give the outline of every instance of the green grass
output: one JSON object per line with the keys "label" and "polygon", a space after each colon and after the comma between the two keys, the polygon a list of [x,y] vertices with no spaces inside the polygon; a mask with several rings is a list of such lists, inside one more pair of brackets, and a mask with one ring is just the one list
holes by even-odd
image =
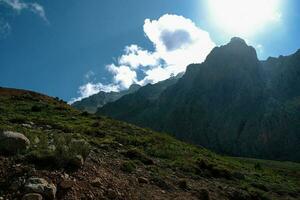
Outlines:
{"label": "green grass", "polygon": [[[286,162],[268,161],[255,159],[237,158],[220,156],[206,149],[197,147],[177,140],[166,134],[154,132],[150,130],[137,127],[123,122],[117,121],[104,117],[99,117],[77,111],[64,103],[53,99],[40,99],[27,94],[15,97],[4,95],[0,97],[0,129],[15,131],[21,132],[27,136],[31,142],[31,147],[24,153],[32,162],[39,161],[35,163],[53,163],[57,164],[61,167],[65,167],[76,155],[80,155],[85,158],[92,148],[105,148],[113,150],[116,145],[123,149],[119,156],[123,159],[121,169],[126,172],[131,173],[135,171],[137,165],[145,165],[154,176],[163,177],[168,175],[170,170],[184,174],[189,177],[196,180],[200,177],[214,178],[219,179],[225,183],[241,189],[255,195],[260,195],[261,199],[267,199],[271,192],[281,194],[296,195],[300,193],[300,164]],[[29,128],[23,125],[33,123],[32,128]]]}

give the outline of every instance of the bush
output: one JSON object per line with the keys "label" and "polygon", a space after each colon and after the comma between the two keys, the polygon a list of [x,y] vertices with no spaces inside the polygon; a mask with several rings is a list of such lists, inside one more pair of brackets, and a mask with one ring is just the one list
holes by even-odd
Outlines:
{"label": "bush", "polygon": [[86,111],[83,112],[79,115],[86,117],[90,116],[90,114]]}
{"label": "bush", "polygon": [[76,156],[80,155],[81,156],[85,159],[88,155],[90,151],[90,147],[88,143],[84,140],[80,139],[81,140],[71,139],[72,136],[68,136],[66,137],[58,137],[56,140],[56,146],[55,155],[57,155],[57,159],[58,163],[62,166],[64,166],[68,164],[76,158]]}
{"label": "bush", "polygon": [[16,117],[9,120],[11,123],[17,124],[21,124],[26,123],[26,119],[23,117]]}
{"label": "bush", "polygon": [[121,170],[128,173],[133,173],[131,172],[135,171],[136,167],[134,163],[130,161],[128,161],[124,162],[121,166]]}
{"label": "bush", "polygon": [[89,129],[85,129],[84,132],[84,134],[92,136],[100,137],[102,138],[106,136],[106,133],[103,131],[99,129],[87,128]]}
{"label": "bush", "polygon": [[154,164],[153,160],[149,158],[141,152],[136,149],[131,149],[124,153],[125,156],[131,159],[138,160],[142,162],[142,163],[146,165],[150,165]]}
{"label": "bush", "polygon": [[33,107],[32,105],[31,111],[34,112],[41,112],[42,111],[42,107],[40,106],[34,105]]}
{"label": "bush", "polygon": [[55,148],[49,150],[49,144],[47,143],[32,151],[27,155],[30,161],[35,163],[40,166],[60,168],[66,167],[72,164],[79,157],[86,159],[90,151],[90,146],[85,140],[81,139],[72,139],[73,135],[69,134],[67,135],[59,135],[54,138],[54,143],[52,144]]}
{"label": "bush", "polygon": [[262,168],[260,163],[255,163],[254,168],[256,170],[262,170]]}

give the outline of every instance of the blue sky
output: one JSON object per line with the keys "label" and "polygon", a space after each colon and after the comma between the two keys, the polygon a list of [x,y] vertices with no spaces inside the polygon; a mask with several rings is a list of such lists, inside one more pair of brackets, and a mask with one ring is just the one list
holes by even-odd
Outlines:
{"label": "blue sky", "polygon": [[[156,82],[185,69],[184,64],[190,62],[201,62],[210,49],[215,45],[221,45],[227,43],[233,35],[240,34],[245,38],[248,43],[258,48],[259,59],[265,59],[269,56],[289,55],[300,48],[300,18],[299,14],[300,2],[295,0],[282,0],[276,10],[281,18],[276,21],[266,22],[257,29],[249,26],[247,31],[255,29],[253,34],[234,32],[228,23],[219,20],[208,5],[208,1],[194,0],[185,1],[181,0],[125,0],[74,0],[70,1],[52,0],[0,0],[0,86],[28,89],[59,97],[68,101],[76,97],[85,96],[100,90],[117,90],[124,89],[132,83],[145,84],[151,82]],[[184,59],[177,59],[179,54],[184,55]],[[160,37],[156,36],[156,31],[160,31]],[[81,93],[77,93],[81,87]]]}

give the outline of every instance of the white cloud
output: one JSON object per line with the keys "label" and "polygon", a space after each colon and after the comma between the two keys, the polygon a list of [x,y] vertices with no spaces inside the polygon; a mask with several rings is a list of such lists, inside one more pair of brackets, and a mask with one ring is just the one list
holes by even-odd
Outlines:
{"label": "white cloud", "polygon": [[107,69],[113,74],[114,78],[114,82],[119,89],[126,89],[130,87],[133,83],[137,82],[137,76],[136,72],[131,69],[130,68],[130,67],[122,65],[121,66],[117,66],[113,64],[107,66]]}
{"label": "white cloud", "polygon": [[85,79],[89,81],[90,80],[95,76],[95,73],[94,72],[90,70],[90,71],[87,72],[84,76]]}
{"label": "white cloud", "polygon": [[202,63],[206,57],[215,45],[207,32],[197,27],[195,23],[185,17],[176,15],[165,14],[157,20],[146,19],[143,27],[145,35],[152,43],[154,47],[154,51],[149,51],[142,48],[137,45],[130,45],[124,48],[124,54],[118,58],[116,63],[113,63],[107,66],[107,70],[113,75],[113,83],[109,85],[109,88],[121,90],[129,88],[131,84],[136,83],[142,85],[150,83],[155,83],[167,79],[172,76],[185,71],[187,66],[192,63]]}
{"label": "white cloud", "polygon": [[100,91],[109,92],[113,91],[117,91],[120,89],[116,86],[112,84],[104,85],[101,83],[95,83],[89,82],[79,87],[79,91],[78,92],[79,96],[78,98],[74,98],[69,101],[69,104],[71,104],[77,101],[79,101],[92,95],[99,93]]}
{"label": "white cloud", "polygon": [[0,39],[6,38],[6,36],[10,33],[11,29],[11,28],[10,24],[5,21],[4,22],[1,18],[0,21]]}
{"label": "white cloud", "polygon": [[31,11],[32,12],[36,14],[41,17],[41,18],[47,22],[48,22],[44,8],[39,4],[35,2],[31,3],[28,3],[21,0],[0,0],[0,4],[5,4],[11,8],[19,13],[25,10]]}
{"label": "white cloud", "polygon": [[[187,65],[194,63],[202,63],[206,57],[215,45],[208,33],[196,26],[194,22],[182,16],[166,14],[161,17],[157,20],[146,19],[143,27],[145,35],[154,45],[154,51],[147,51],[136,45],[132,45],[125,47],[124,54],[118,59],[118,63],[112,65],[115,67],[114,80],[118,75],[118,79],[128,83],[137,83],[143,85],[149,83],[155,83],[166,79],[181,72],[185,71]],[[141,79],[137,80],[136,76],[126,76],[123,72],[123,70],[117,70],[115,69],[127,67],[131,69],[131,74],[133,74],[133,70],[137,72],[142,71],[144,75]],[[128,84],[122,85],[127,89],[130,85]]]}
{"label": "white cloud", "polygon": [[258,53],[262,54],[264,51],[264,46],[261,44],[257,44],[256,47],[256,51],[257,49]]}
{"label": "white cloud", "polygon": [[36,3],[30,3],[32,4],[28,4],[30,10],[38,15],[44,20],[48,23],[48,18],[47,20],[46,14],[44,9],[40,4]]}
{"label": "white cloud", "polygon": [[159,63],[159,57],[153,53],[146,50],[144,50],[140,47],[136,45],[133,45],[125,47],[125,54],[120,57],[119,60],[119,64],[122,65],[130,66],[130,68],[135,69],[142,66],[157,66]]}

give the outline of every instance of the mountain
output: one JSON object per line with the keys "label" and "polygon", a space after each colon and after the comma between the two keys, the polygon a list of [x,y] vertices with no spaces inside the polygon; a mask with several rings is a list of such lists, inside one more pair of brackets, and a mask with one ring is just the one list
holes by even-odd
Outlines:
{"label": "mountain", "polygon": [[[99,109],[97,114],[102,114],[142,126],[169,133],[185,141],[206,147],[220,153],[237,156],[242,156],[271,159],[300,161],[300,51],[290,56],[281,56],[277,58],[270,58],[265,61],[259,61],[254,48],[247,45],[245,41],[239,38],[232,38],[228,44],[214,48],[203,63],[190,65],[182,78],[175,84],[164,90],[157,99],[149,104],[137,104],[133,94],[131,99],[122,98]],[[139,98],[140,103],[146,101]]]}
{"label": "mountain", "polygon": [[[152,106],[160,96],[162,92],[166,90],[169,87],[177,83],[177,81],[184,75],[182,73],[163,81],[159,82],[155,84],[149,84],[140,88],[139,90],[131,94],[126,95],[121,98],[117,103],[112,102],[107,104],[103,110],[108,110],[115,114],[112,116],[118,118],[118,116],[122,116],[122,118],[131,119],[131,118],[135,119],[142,118],[148,115],[151,110],[147,110],[148,106],[150,109]],[[99,112],[103,112],[101,108],[99,108]]]}
{"label": "mountain", "polygon": [[129,89],[118,92],[105,92],[101,91],[98,93],[89,97],[83,99],[72,104],[73,107],[82,111],[86,111],[90,113],[94,113],[96,112],[98,108],[102,107],[106,104],[110,102],[113,102],[117,100],[123,96],[134,92],[138,90],[141,86],[136,84],[133,84]]}
{"label": "mountain", "polygon": [[277,200],[281,199],[297,200],[300,194],[300,165],[295,163],[224,157],[216,154],[206,149],[181,142],[167,135],[104,117],[78,111],[62,101],[45,95],[23,90],[0,88],[0,199],[47,199],[51,200],[88,199],[114,199],[127,200],[149,199],[218,200],[264,200],[268,199]]}

